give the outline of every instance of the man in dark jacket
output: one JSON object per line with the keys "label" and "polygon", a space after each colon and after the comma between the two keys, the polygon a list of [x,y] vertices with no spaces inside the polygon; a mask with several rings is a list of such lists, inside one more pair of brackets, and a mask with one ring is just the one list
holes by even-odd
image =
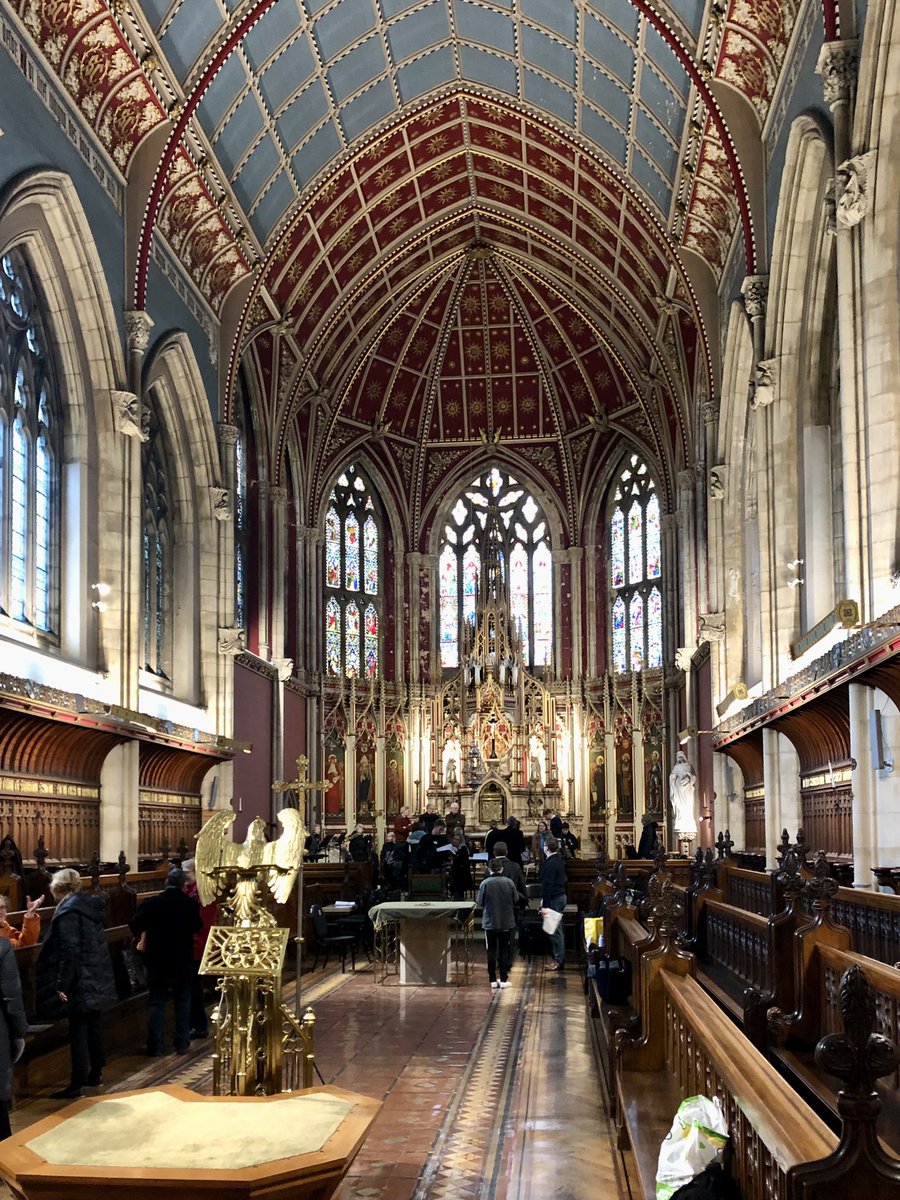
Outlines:
{"label": "man in dark jacket", "polygon": [[71,1062],[70,1084],[52,1095],[51,1099],[72,1099],[80,1097],[84,1086],[100,1086],[105,1062],[101,1021],[102,1011],[116,1003],[117,996],[111,959],[104,932],[106,897],[83,892],[80,877],[74,869],[65,868],[55,873],[50,884],[50,891],[57,905],[41,947],[37,968],[38,1014],[55,1019],[63,1015],[68,1018]]}
{"label": "man in dark jacket", "polygon": [[[566,874],[564,861],[559,851],[559,844],[555,837],[550,836],[546,843],[546,856],[541,876],[542,896],[541,908],[563,914],[567,904],[566,887]],[[564,966],[565,946],[561,921],[555,932],[549,935],[552,960],[548,967],[553,970],[559,970]]]}
{"label": "man in dark jacket", "polygon": [[12,1094],[12,1067],[24,1050],[24,1039],[28,1024],[23,1001],[21,983],[12,945],[8,939],[0,937],[0,1140],[10,1137],[9,1104]]}
{"label": "man in dark jacket", "polygon": [[507,856],[511,862],[522,866],[523,856],[526,846],[524,834],[522,833],[519,820],[514,816],[510,816],[507,821],[506,829],[502,831],[500,839],[507,845]]}
{"label": "man in dark jacket", "polygon": [[501,865],[501,873],[506,877],[512,880],[516,888],[517,894],[517,905],[521,908],[526,908],[528,903],[528,896],[523,872],[521,866],[511,861],[507,856],[507,846],[505,842],[497,841],[494,845],[494,857]]}
{"label": "man in dark jacket", "polygon": [[484,931],[487,951],[487,968],[492,989],[504,989],[510,986],[508,979],[511,957],[511,932],[515,928],[517,892],[514,883],[503,875],[502,863],[496,858],[489,862],[489,873],[479,888],[477,902],[482,911],[482,927]]}
{"label": "man in dark jacket", "polygon": [[194,935],[201,930],[203,924],[197,900],[184,892],[186,877],[181,868],[172,868],[168,874],[166,887],[162,894],[150,898],[140,906],[129,926],[137,938],[145,934],[144,947],[148,972],[149,1002],[147,1054],[155,1057],[164,1054],[164,1025],[165,1007],[171,990],[175,1006],[175,1053],[186,1053],[190,1046],[190,1012]]}

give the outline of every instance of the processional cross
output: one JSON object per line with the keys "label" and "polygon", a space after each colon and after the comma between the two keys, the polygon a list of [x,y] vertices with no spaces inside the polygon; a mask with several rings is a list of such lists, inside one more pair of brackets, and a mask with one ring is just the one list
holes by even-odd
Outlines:
{"label": "processional cross", "polygon": [[309,761],[307,756],[301,755],[296,759],[297,777],[294,781],[277,781],[273,783],[272,790],[279,793],[295,790],[298,794],[298,807],[304,808],[303,802],[307,793],[319,790],[326,791],[331,785],[329,780],[317,781],[308,781]]}
{"label": "processional cross", "polygon": [[[294,791],[298,793],[298,808],[305,809],[305,798],[308,793],[327,790],[331,785],[329,780],[308,781],[309,761],[307,755],[301,755],[296,759],[297,777],[292,781],[275,781],[272,786],[273,791],[279,793]],[[299,1016],[300,1008],[302,961],[304,900],[303,855],[301,847],[300,862],[296,939],[298,956],[295,989],[295,1011]]]}

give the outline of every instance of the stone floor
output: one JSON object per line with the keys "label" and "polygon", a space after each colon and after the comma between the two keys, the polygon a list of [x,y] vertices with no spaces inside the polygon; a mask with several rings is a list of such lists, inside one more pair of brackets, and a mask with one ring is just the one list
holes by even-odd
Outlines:
{"label": "stone floor", "polygon": [[[316,1011],[316,1059],[323,1081],[381,1098],[385,1105],[337,1194],[339,1200],[611,1200],[628,1195],[620,1157],[614,1148],[611,1123],[604,1109],[589,1039],[581,981],[574,968],[560,973],[545,971],[541,964],[518,962],[512,970],[510,990],[492,991],[480,963],[469,987],[401,987],[393,980],[379,987],[370,966],[342,975],[339,969],[304,976],[301,1001]],[[148,1060],[140,1056],[118,1058],[107,1067],[105,1092],[175,1081],[203,1092],[211,1091],[210,1042],[196,1043],[190,1056]],[[23,1128],[61,1106],[37,1095],[22,1099],[13,1114],[13,1129]]]}

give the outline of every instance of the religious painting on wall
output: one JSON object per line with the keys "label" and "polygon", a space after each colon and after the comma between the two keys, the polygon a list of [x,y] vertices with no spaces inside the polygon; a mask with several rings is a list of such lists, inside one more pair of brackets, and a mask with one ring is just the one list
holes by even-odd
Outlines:
{"label": "religious painting on wall", "polygon": [[343,738],[335,731],[326,738],[325,747],[325,764],[324,779],[329,783],[324,795],[325,824],[339,825],[344,823],[344,793],[345,751]]}
{"label": "religious painting on wall", "polygon": [[406,802],[404,798],[404,764],[402,732],[394,728],[387,737],[385,746],[386,764],[385,772],[386,808],[386,818],[389,826],[392,822]]}
{"label": "religious painting on wall", "polygon": [[358,821],[367,822],[374,819],[375,809],[374,744],[367,730],[358,735],[356,746],[356,817]]}
{"label": "religious painting on wall", "polygon": [[660,739],[655,741],[645,741],[644,746],[645,776],[645,811],[659,817],[662,821],[664,817],[664,792],[663,788],[664,772],[662,754],[662,743]]}
{"label": "religious painting on wall", "polygon": [[606,751],[604,730],[601,722],[594,719],[589,727],[589,758],[590,768],[589,772],[590,792],[590,820],[600,822],[606,819],[606,770],[605,759]]}
{"label": "religious painting on wall", "polygon": [[617,816],[619,820],[633,818],[634,814],[633,759],[633,745],[630,736],[625,736],[617,740],[616,749]]}

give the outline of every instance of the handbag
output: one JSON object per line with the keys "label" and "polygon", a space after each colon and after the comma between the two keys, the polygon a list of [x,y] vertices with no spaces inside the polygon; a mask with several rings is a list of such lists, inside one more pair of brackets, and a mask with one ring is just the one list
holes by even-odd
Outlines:
{"label": "handbag", "polygon": [[604,1002],[614,1005],[627,1005],[631,992],[631,962],[626,958],[606,958],[600,957],[594,963],[594,975],[598,993]]}

